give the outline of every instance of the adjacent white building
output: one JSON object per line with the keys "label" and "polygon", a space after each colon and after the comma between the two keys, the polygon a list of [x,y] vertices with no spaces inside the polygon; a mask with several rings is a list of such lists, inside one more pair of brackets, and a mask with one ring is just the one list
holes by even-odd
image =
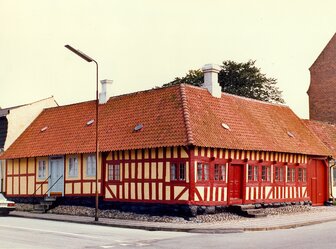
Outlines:
{"label": "adjacent white building", "polygon": [[[45,99],[40,100],[30,103],[12,107],[2,109],[0,107],[0,154],[4,151],[10,147],[10,146],[30,124],[42,111],[42,110],[46,108],[58,106],[57,102],[54,99],[54,97],[50,97]],[[0,159],[0,192],[4,192],[3,191],[5,187],[5,183],[3,179],[5,178],[5,161]]]}

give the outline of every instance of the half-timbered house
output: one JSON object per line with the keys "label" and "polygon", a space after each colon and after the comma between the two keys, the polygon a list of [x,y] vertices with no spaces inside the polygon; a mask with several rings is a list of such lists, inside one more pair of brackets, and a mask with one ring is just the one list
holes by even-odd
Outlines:
{"label": "half-timbered house", "polygon": [[[104,104],[99,104],[99,140],[98,187],[101,206],[124,207],[140,206],[166,208],[170,207],[187,209],[199,206],[225,206],[237,204],[312,201],[316,205],[322,205],[328,198],[328,182],[327,157],[331,155],[330,151],[303,123],[287,106],[263,102],[220,92],[220,88],[217,82],[217,68],[210,65],[204,68],[206,89],[183,84],[112,97]],[[19,201],[30,201],[32,196],[57,195],[62,197],[63,203],[83,204],[94,200],[95,186],[95,101],[81,103],[45,109],[5,153],[6,163],[7,197]]]}

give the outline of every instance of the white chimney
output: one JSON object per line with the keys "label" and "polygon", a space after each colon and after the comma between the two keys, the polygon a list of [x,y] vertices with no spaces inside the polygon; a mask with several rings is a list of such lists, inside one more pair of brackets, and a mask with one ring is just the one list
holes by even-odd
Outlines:
{"label": "white chimney", "polygon": [[110,88],[112,87],[107,85],[112,85],[113,81],[114,80],[111,80],[105,79],[100,81],[101,83],[101,91],[99,95],[99,104],[105,104],[108,100],[110,97]]}
{"label": "white chimney", "polygon": [[206,88],[210,92],[212,96],[219,98],[221,97],[221,87],[218,82],[218,74],[221,69],[219,65],[213,64],[207,64],[202,67],[202,71],[204,74],[204,81],[203,88]]}

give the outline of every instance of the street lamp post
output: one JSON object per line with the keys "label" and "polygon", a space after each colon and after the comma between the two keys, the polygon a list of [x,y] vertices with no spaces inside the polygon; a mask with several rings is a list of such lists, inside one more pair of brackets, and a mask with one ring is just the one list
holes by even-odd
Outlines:
{"label": "street lamp post", "polygon": [[88,62],[94,62],[96,65],[96,134],[95,138],[96,146],[96,168],[95,187],[95,221],[98,221],[98,168],[99,150],[98,131],[98,109],[99,105],[98,92],[98,65],[97,61],[96,61],[84,53],[76,49],[75,49],[69,45],[65,45],[65,47],[80,57]]}

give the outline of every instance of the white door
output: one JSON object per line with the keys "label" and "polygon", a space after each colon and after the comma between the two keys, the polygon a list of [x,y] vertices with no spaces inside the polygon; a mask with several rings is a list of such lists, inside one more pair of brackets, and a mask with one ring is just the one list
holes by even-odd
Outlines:
{"label": "white door", "polygon": [[63,157],[53,157],[51,158],[50,159],[50,163],[49,167],[50,177],[51,175],[49,182],[49,196],[51,192],[53,192],[62,193],[62,197],[64,193],[64,161]]}

